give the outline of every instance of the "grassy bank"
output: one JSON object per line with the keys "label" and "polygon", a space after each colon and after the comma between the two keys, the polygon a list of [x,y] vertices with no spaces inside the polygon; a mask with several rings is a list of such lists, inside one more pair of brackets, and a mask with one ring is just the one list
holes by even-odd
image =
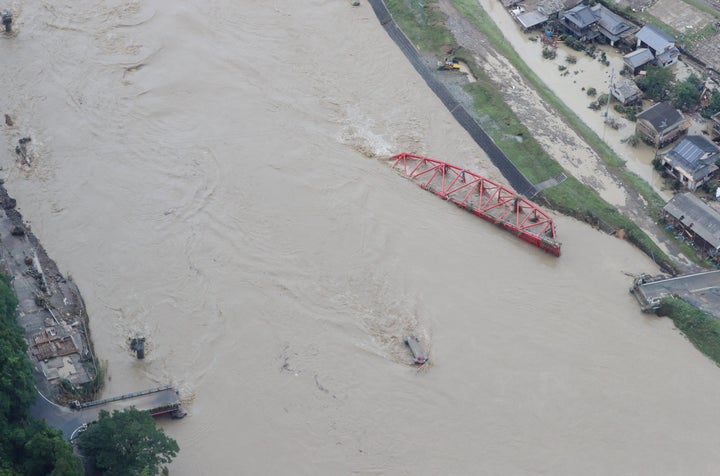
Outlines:
{"label": "grassy bank", "polygon": [[666,316],[673,320],[675,325],[699,351],[706,355],[717,364],[720,364],[720,320],[706,313],[695,308],[690,304],[678,298],[672,297],[662,299],[661,307],[658,311],[658,315]]}
{"label": "grassy bank", "polygon": [[[487,118],[482,126],[503,151],[532,183],[536,183],[556,176],[563,171],[562,167],[549,156],[504,101],[500,90],[475,62],[473,54],[459,49],[456,54],[468,64],[478,81],[467,85],[466,89],[473,98],[475,111],[480,117]],[[458,10],[481,31],[486,35],[494,48],[509,60],[540,94],[602,158],[611,170],[646,201],[649,215],[655,219],[660,217],[664,201],[641,179],[624,167],[624,163],[609,146],[549,89],[544,83],[522,60],[492,20],[475,0],[452,0]],[[665,269],[676,270],[674,263],[635,223],[601,198],[596,191],[575,179],[568,173],[569,178],[561,184],[542,191],[535,199],[564,214],[575,217],[609,232],[619,232],[629,241],[638,247]],[[445,45],[457,46],[454,38],[444,24],[445,18],[434,1],[419,2],[408,0],[387,0],[386,4],[401,28],[422,51],[440,54]],[[514,140],[519,136],[523,137],[523,141]]]}

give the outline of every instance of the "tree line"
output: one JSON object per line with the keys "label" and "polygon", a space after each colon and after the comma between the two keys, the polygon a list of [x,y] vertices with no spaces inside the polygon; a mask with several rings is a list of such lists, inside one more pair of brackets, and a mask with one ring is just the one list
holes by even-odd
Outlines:
{"label": "tree line", "polygon": [[23,331],[16,321],[16,308],[18,303],[7,276],[0,274],[0,476],[28,475],[35,476],[74,476],[83,474],[82,466],[78,457],[74,455],[70,443],[65,440],[59,430],[51,428],[44,422],[30,417],[30,408],[37,396],[34,386],[31,364],[27,357]]}
{"label": "tree line", "polygon": [[[64,439],[60,430],[48,427],[47,422],[30,417],[30,407],[38,396],[34,386],[32,367],[27,355],[23,329],[19,326],[16,319],[17,299],[7,276],[0,274],[0,476],[79,476],[84,474],[83,464],[70,443]],[[177,443],[156,426],[150,414],[132,407],[121,412],[117,411],[110,413],[102,410],[98,421],[89,425],[79,436],[78,446],[92,468],[108,475],[153,475],[158,473],[163,465],[170,463],[179,450]]]}

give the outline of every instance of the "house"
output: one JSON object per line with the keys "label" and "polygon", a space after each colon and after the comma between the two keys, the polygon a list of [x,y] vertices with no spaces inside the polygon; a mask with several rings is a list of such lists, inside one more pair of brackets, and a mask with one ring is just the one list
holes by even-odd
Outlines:
{"label": "house", "polygon": [[625,38],[631,34],[632,30],[632,26],[604,6],[600,4],[591,7],[587,5],[581,4],[571,9],[564,12],[559,15],[559,22],[570,32],[578,38],[584,41],[589,41],[597,38],[603,36],[614,46],[617,41]]}
{"label": "house", "polygon": [[720,214],[689,191],[682,194],[677,194],[667,203],[663,210],[664,217],[667,222],[681,229],[691,242],[695,248],[706,253],[711,256],[717,257],[720,250]]}
{"label": "house", "polygon": [[637,74],[641,67],[647,64],[652,62],[655,58],[652,52],[647,48],[639,48],[632,52],[623,56],[624,63],[633,75],[638,75]]}
{"label": "house", "polygon": [[643,93],[632,79],[622,79],[612,83],[610,88],[610,92],[614,98],[615,98],[624,106],[631,105],[640,102],[643,96]]}
{"label": "house", "polygon": [[630,24],[607,8],[600,4],[596,4],[592,9],[595,16],[599,18],[597,23],[598,31],[607,38],[611,46],[615,46],[615,43],[632,35],[633,28]]}
{"label": "house", "polygon": [[591,41],[600,35],[597,25],[600,19],[593,11],[591,7],[586,5],[580,4],[573,8],[560,14],[559,18],[559,22],[576,37],[583,41]]}
{"label": "house", "polygon": [[687,132],[690,127],[690,123],[679,110],[675,109],[673,105],[669,102],[661,102],[638,114],[636,118],[636,127],[635,131],[640,134],[647,143],[653,145],[658,148],[668,144],[677,139]]}
{"label": "house", "polygon": [[711,141],[700,135],[691,135],[681,140],[676,146],[661,156],[663,166],[670,174],[678,179],[688,190],[693,191],[709,180],[718,168],[715,163],[720,157],[720,149]]}
{"label": "house", "polygon": [[524,31],[541,26],[551,20],[556,20],[561,12],[571,7],[578,5],[582,0],[538,0],[535,8],[521,6],[519,1],[509,0],[503,0],[503,5],[509,8],[510,13],[520,25]]}
{"label": "house", "polygon": [[720,111],[710,117],[707,122],[706,129],[709,135],[711,140],[716,141],[720,140]]}
{"label": "house", "polygon": [[650,25],[645,25],[636,33],[637,43],[637,48],[646,47],[652,52],[655,58],[655,62],[658,66],[665,67],[675,64],[678,60],[680,54],[678,48],[675,46],[676,40],[671,36],[654,26]]}

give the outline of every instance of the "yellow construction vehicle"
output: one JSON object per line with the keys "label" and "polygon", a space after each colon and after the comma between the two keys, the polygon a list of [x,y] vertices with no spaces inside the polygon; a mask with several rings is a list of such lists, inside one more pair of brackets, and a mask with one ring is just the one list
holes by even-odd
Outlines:
{"label": "yellow construction vehicle", "polygon": [[438,61],[438,70],[460,70],[460,65],[458,60],[454,58],[445,58],[444,61]]}

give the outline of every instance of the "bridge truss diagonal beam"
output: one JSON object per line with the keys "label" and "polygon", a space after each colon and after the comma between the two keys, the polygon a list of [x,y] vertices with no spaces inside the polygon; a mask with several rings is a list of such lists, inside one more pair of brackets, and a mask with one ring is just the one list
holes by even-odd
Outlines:
{"label": "bridge truss diagonal beam", "polygon": [[559,257],[561,244],[557,241],[556,228],[552,217],[524,197],[510,189],[492,180],[460,167],[434,159],[407,153],[402,153],[390,157],[392,167],[421,187],[471,212],[477,216],[498,225],[521,239]]}

